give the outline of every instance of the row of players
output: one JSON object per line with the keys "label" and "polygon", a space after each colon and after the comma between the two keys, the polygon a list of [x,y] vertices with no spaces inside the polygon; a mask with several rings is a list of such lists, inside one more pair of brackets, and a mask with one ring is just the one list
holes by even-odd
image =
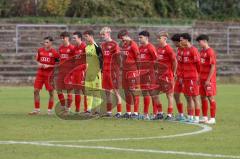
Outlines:
{"label": "row of players", "polygon": [[[112,97],[110,92],[114,93],[117,98],[117,113],[114,117],[137,117],[139,110],[139,95],[134,94],[134,90],[141,88],[144,102],[144,117],[148,119],[148,111],[151,99],[152,100],[154,119],[164,119],[163,115],[162,104],[159,98],[159,92],[165,93],[168,101],[168,107],[165,119],[170,120],[173,118],[173,103],[175,98],[178,113],[177,120],[185,120],[196,123],[202,122],[211,124],[215,124],[216,104],[214,97],[216,94],[216,56],[214,50],[208,45],[209,37],[201,33],[196,39],[202,49],[199,53],[197,48],[191,44],[191,37],[188,33],[176,34],[171,37],[171,39],[176,48],[176,54],[172,47],[167,43],[169,37],[168,33],[163,31],[156,34],[158,44],[157,48],[149,42],[150,35],[148,31],[141,31],[139,34],[139,46],[130,36],[127,30],[122,30],[117,34],[121,42],[119,44],[111,38],[111,28],[105,27],[100,30],[100,35],[103,41],[100,46],[95,42],[93,30],[88,30],[83,33],[84,43],[82,40],[82,34],[79,32],[74,32],[72,38],[74,45],[70,44],[70,34],[64,31],[60,36],[62,40],[62,44],[57,51],[52,47],[53,38],[49,37],[44,37],[44,47],[39,49],[38,48],[37,59],[39,67],[34,85],[34,95],[35,107],[34,111],[29,114],[40,114],[40,103],[39,92],[44,84],[50,95],[48,109],[48,113],[51,114],[53,106],[53,87],[50,81],[50,77],[54,69],[72,57],[76,59],[81,55],[86,55],[82,61],[88,65],[84,68],[77,71],[72,75],[76,82],[86,81],[83,85],[93,87],[102,87],[106,93],[106,102],[107,116],[112,116]],[[66,107],[66,111],[69,111],[72,103],[72,88],[67,88],[63,80],[58,80],[57,88],[58,97],[62,107]],[[114,83],[115,77],[119,77],[119,73],[120,69],[116,69],[112,64],[117,62],[112,60],[115,54],[124,55],[121,59],[122,81],[122,88],[124,89],[126,102],[126,113],[122,115],[122,109],[121,98],[119,94],[119,86]],[[80,92],[87,92],[83,87],[75,89],[75,98],[76,112],[80,112],[80,103],[81,99]],[[89,113],[92,109],[94,98],[91,96],[84,95],[84,111]],[[182,92],[187,100],[187,118],[184,116],[183,103],[179,97]],[[63,90],[67,89],[67,100],[65,101]],[[202,120],[199,119],[201,109],[199,108],[202,104]],[[210,118],[208,118],[208,104],[210,104]],[[134,104],[134,110],[131,114],[131,105]],[[146,71],[148,75],[138,75]],[[160,68],[156,70],[156,62]],[[201,97],[201,103],[200,105],[199,94]],[[113,78],[112,72],[116,73]],[[85,73],[81,73],[84,69]]]}

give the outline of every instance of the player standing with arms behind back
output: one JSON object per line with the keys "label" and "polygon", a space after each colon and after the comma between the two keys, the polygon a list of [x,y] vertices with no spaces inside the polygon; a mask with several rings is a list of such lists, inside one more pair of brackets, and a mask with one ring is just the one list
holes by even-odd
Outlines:
{"label": "player standing with arms behind back", "polygon": [[[72,36],[73,41],[75,44],[74,50],[75,66],[76,68],[74,69],[73,78],[73,85],[75,85],[74,91],[75,95],[75,105],[76,107],[75,112],[78,113],[80,112],[81,94],[80,93],[84,94],[84,88],[85,72],[86,68],[85,68],[78,68],[84,65],[86,66],[86,56],[85,51],[86,45],[82,40],[82,36],[81,32],[77,32],[79,31],[73,33],[73,38]],[[84,96],[84,109],[86,112],[87,107],[86,105],[87,99],[85,95]]]}
{"label": "player standing with arms behind back", "polygon": [[56,63],[59,59],[59,55],[55,49],[53,48],[52,47],[53,38],[49,36],[44,38],[44,47],[38,49],[37,55],[36,56],[36,60],[38,63],[38,68],[36,78],[34,84],[34,103],[35,107],[34,111],[29,113],[29,115],[38,115],[40,112],[40,97],[39,93],[42,88],[43,85],[45,85],[46,89],[49,93],[48,112],[48,114],[52,114],[52,110],[54,103],[54,89],[52,85],[53,79],[52,79],[54,67]]}
{"label": "player standing with arms behind back", "polygon": [[[74,55],[74,47],[71,43],[70,45],[70,34],[67,32],[62,32],[60,35],[60,37],[62,41],[62,45],[60,45],[59,50],[58,49],[60,56],[60,63],[58,76],[57,83],[57,92],[60,103],[61,104],[61,108],[65,110],[65,113],[68,113],[70,110],[72,102],[72,90],[71,86],[67,86],[69,85],[65,82],[71,82],[69,81],[65,81],[65,79],[69,72],[72,68],[71,64],[69,61]],[[63,90],[67,90],[67,108],[66,106]]]}
{"label": "player standing with arms behind back", "polygon": [[[202,122],[210,124],[214,124],[216,123],[215,119],[216,111],[216,102],[214,98],[216,94],[216,55],[214,50],[208,45],[209,37],[203,34],[198,36],[196,40],[199,44],[202,49],[200,52],[200,79],[200,92],[202,104],[203,121],[200,122]],[[208,120],[208,100],[210,104],[210,120]]]}
{"label": "player standing with arms behind back", "polygon": [[[158,62],[167,66],[167,71],[162,75],[160,80],[166,81],[168,86],[166,87],[164,84],[160,83],[160,91],[165,92],[167,97],[168,103],[167,115],[166,119],[168,120],[170,120],[172,119],[173,107],[173,101],[174,83],[174,77],[176,76],[177,62],[175,53],[170,45],[167,43],[168,33],[163,31],[158,33],[157,36],[159,44],[159,48],[158,46],[157,51]],[[162,111],[160,110],[158,116],[161,120],[162,116]]]}
{"label": "player standing with arms behind back", "polygon": [[[199,81],[200,61],[199,54],[197,48],[192,45],[191,42],[191,37],[188,33],[184,33],[180,35],[180,41],[182,46],[184,47],[182,56],[183,60],[182,66],[183,70],[183,82],[184,86],[183,91],[186,98],[188,104],[189,114],[188,121],[190,122],[199,123],[200,110],[199,95]],[[193,111],[195,107],[195,118],[193,118]]]}
{"label": "player standing with arms behind back", "polygon": [[180,44],[180,34],[174,34],[171,38],[171,39],[177,50],[176,51],[177,67],[175,79],[174,90],[174,96],[178,112],[178,117],[177,115],[176,120],[180,121],[184,121],[185,120],[183,106],[183,102],[181,101],[180,94],[183,93],[183,71],[182,64],[183,60],[182,59],[183,49],[184,49]]}
{"label": "player standing with arms behind back", "polygon": [[[139,95],[135,94],[135,90],[139,88],[139,76],[137,64],[137,59],[139,54],[139,50],[137,45],[136,42],[131,39],[127,30],[121,30],[118,34],[118,38],[121,39],[120,48],[121,54],[123,55],[122,58],[122,68],[123,66],[122,75],[122,86],[124,90],[126,102],[126,112],[123,116],[124,118],[128,118],[132,117],[135,118],[138,116],[139,108]],[[134,103],[134,111],[131,115],[131,104]]]}
{"label": "player standing with arms behind back", "polygon": [[105,89],[107,104],[107,116],[112,116],[112,101],[111,92],[112,92],[116,95],[117,101],[117,114],[114,116],[118,118],[121,116],[121,107],[122,109],[121,103],[121,99],[120,95],[118,91],[119,72],[118,66],[116,65],[120,64],[120,62],[117,58],[120,56],[118,55],[120,50],[118,45],[111,37],[111,29],[108,27],[103,27],[100,32],[100,35],[104,42],[102,42],[101,47],[102,45],[103,61],[103,74],[102,85],[103,89]]}

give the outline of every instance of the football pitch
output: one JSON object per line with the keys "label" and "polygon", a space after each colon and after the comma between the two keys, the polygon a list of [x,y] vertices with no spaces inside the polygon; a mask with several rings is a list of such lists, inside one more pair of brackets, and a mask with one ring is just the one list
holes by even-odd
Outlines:
{"label": "football pitch", "polygon": [[[187,124],[186,123],[163,121],[151,121],[119,119],[109,119],[73,120],[63,120],[54,115],[50,116],[46,114],[48,96],[45,90],[41,92],[41,115],[37,116],[29,116],[27,113],[33,110],[33,87],[0,87],[0,159],[28,159],[32,158],[39,159],[45,158],[50,159],[61,159],[65,158],[69,159],[82,158],[111,158],[118,159],[122,158],[131,159],[136,158],[140,159],[147,158],[163,158],[174,159],[178,158],[182,159],[191,158],[207,159],[218,158],[240,158],[240,95],[240,85],[220,84],[218,87],[218,94],[216,98],[217,104],[217,125],[211,125]],[[160,95],[163,102],[164,109],[166,112],[166,101],[165,95]],[[125,105],[123,105],[123,111],[125,111]],[[139,105],[142,109],[142,104]],[[57,99],[55,94],[55,100]]]}

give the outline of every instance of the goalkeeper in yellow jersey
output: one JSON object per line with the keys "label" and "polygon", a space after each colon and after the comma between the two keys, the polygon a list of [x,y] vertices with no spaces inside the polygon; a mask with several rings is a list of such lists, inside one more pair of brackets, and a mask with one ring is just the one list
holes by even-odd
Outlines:
{"label": "goalkeeper in yellow jersey", "polygon": [[102,57],[102,51],[100,45],[97,44],[94,39],[94,34],[93,30],[88,30],[83,33],[83,35],[85,40],[87,44],[87,45],[85,49],[86,55],[86,63],[88,67],[87,68],[85,79],[85,92],[87,96],[87,108],[88,106],[87,112],[90,113],[99,112],[102,104],[101,89],[102,89],[101,80]]}

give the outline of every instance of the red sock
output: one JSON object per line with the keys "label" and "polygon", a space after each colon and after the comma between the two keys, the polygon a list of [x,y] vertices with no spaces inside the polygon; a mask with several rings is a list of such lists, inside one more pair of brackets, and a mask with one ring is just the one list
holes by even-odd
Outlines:
{"label": "red sock", "polygon": [[157,103],[153,101],[153,105],[152,103],[153,107],[153,113],[155,116],[158,112],[158,110]]}
{"label": "red sock", "polygon": [[127,95],[126,98],[126,110],[127,112],[131,112],[131,109],[132,97],[131,95]]}
{"label": "red sock", "polygon": [[203,99],[202,102],[202,114],[204,117],[208,116],[208,103],[207,99]]}
{"label": "red sock", "polygon": [[51,110],[53,108],[54,102],[53,100],[49,100],[48,105],[48,109]]}
{"label": "red sock", "polygon": [[210,114],[211,118],[215,118],[216,114],[216,104],[215,100],[212,100],[210,103]]}
{"label": "red sock", "polygon": [[150,96],[145,96],[144,99],[144,114],[148,114],[150,102]]}
{"label": "red sock", "polygon": [[135,96],[134,99],[134,112],[139,112],[139,96]]}
{"label": "red sock", "polygon": [[168,112],[167,110],[168,114],[172,114],[173,112],[173,107],[172,106],[168,106]]}
{"label": "red sock", "polygon": [[70,108],[72,103],[72,94],[68,94],[67,103],[67,107]]}
{"label": "red sock", "polygon": [[107,112],[111,112],[112,110],[112,103],[107,103]]}
{"label": "red sock", "polygon": [[157,108],[159,113],[163,112],[162,111],[162,104],[160,102],[158,105],[157,103]]}
{"label": "red sock", "polygon": [[84,95],[84,112],[86,112],[88,108],[87,101],[87,96]]}
{"label": "red sock", "polygon": [[183,104],[182,103],[178,103],[177,106],[178,112],[179,114],[183,114]]}
{"label": "red sock", "polygon": [[117,103],[117,112],[120,113],[122,112],[122,106],[120,102],[118,105]]}
{"label": "red sock", "polygon": [[35,109],[40,109],[40,101],[39,100],[36,100],[34,101]]}
{"label": "red sock", "polygon": [[193,116],[193,109],[188,107],[187,109],[188,113],[189,116]]}
{"label": "red sock", "polygon": [[64,95],[65,94],[61,93],[59,95],[58,93],[58,98],[61,104],[61,106],[65,106],[65,100]]}
{"label": "red sock", "polygon": [[200,116],[200,108],[195,108],[195,116]]}
{"label": "red sock", "polygon": [[79,94],[75,94],[75,100],[76,112],[79,112],[80,111],[80,107],[81,97]]}

